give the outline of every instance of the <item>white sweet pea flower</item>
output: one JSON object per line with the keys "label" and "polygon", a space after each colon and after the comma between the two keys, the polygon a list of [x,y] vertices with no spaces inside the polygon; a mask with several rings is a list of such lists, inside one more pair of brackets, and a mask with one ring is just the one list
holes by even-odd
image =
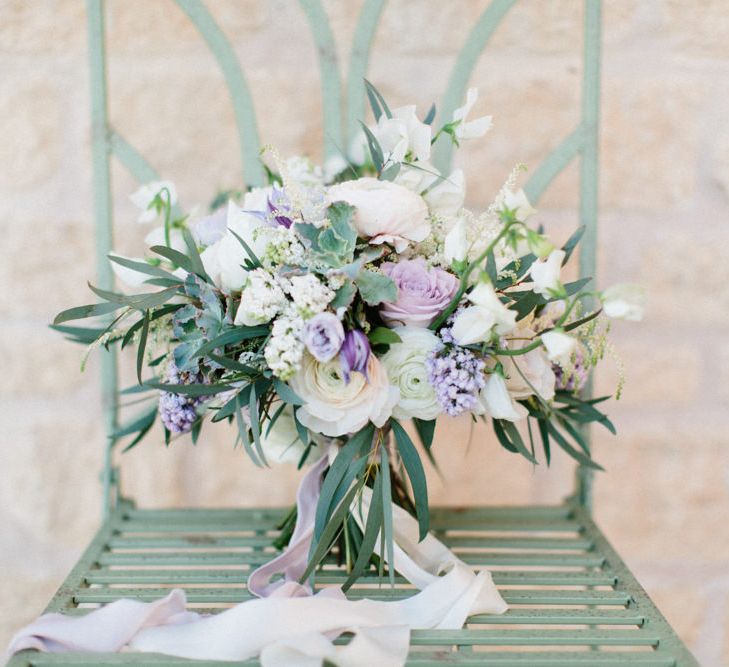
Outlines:
{"label": "white sweet pea flower", "polygon": [[609,318],[622,319],[630,321],[641,321],[644,315],[645,305],[645,291],[642,286],[634,284],[623,283],[612,286],[602,292],[600,296],[602,303],[604,312]]}
{"label": "white sweet pea flower", "polygon": [[173,183],[168,181],[152,181],[142,186],[136,191],[130,195],[130,199],[134,205],[138,207],[141,212],[138,218],[138,222],[144,224],[152,222],[157,219],[158,215],[157,211],[150,207],[155,198],[161,194],[163,201],[167,200],[167,193],[169,193],[171,207],[177,203],[177,192]]}
{"label": "white sweet pea flower", "polygon": [[393,110],[391,119],[383,114],[376,125],[371,130],[383,150],[385,161],[402,162],[409,153],[417,161],[427,161],[430,156],[432,128],[420,121],[415,112],[417,108],[413,105],[407,105]]}
{"label": "white sweet pea flower", "polygon": [[560,276],[561,268],[565,255],[565,251],[561,250],[553,250],[549,255],[546,260],[539,260],[534,262],[530,269],[530,276],[533,282],[533,291],[538,294],[549,296],[559,292],[561,288]]}
{"label": "white sweet pea flower", "polygon": [[455,136],[458,141],[481,137],[492,127],[492,116],[486,116],[469,121],[466,120],[467,116],[476,102],[478,97],[478,93],[476,88],[468,88],[465,105],[455,110],[453,114],[453,122],[459,121],[455,128]]}
{"label": "white sweet pea flower", "polygon": [[[166,240],[164,226],[154,227],[145,237],[144,242],[148,247],[157,246],[166,246]],[[180,252],[187,253],[187,247],[180,229],[174,228],[169,229],[169,247]]]}
{"label": "white sweet pea flower", "polygon": [[456,316],[452,328],[452,335],[458,344],[463,346],[486,341],[492,337],[495,320],[494,315],[489,309],[477,306],[472,306],[464,309]]}
{"label": "white sweet pea flower", "polygon": [[508,390],[505,379],[497,372],[493,372],[489,377],[484,388],[479,396],[482,411],[488,416],[494,419],[503,419],[508,421],[515,422],[520,420],[527,416],[528,412],[524,407],[515,402]]}
{"label": "white sweet pea flower", "polygon": [[[111,262],[112,269],[116,277],[125,285],[132,288],[138,288],[142,286],[144,282],[152,276],[136,270],[132,268],[121,265],[115,262]],[[144,258],[130,258],[117,253],[110,252],[108,257],[116,257],[142,263],[145,263]]]}
{"label": "white sweet pea flower", "polygon": [[444,248],[443,253],[446,261],[450,266],[455,262],[464,262],[467,258],[469,246],[467,235],[467,223],[465,217],[458,217],[456,221],[444,238]]}
{"label": "white sweet pea flower", "polygon": [[205,270],[218,287],[228,293],[242,288],[246,282],[248,272],[242,267],[248,255],[236,237],[232,234],[231,230],[244,240],[258,257],[262,256],[267,242],[263,236],[257,236],[254,232],[265,224],[255,212],[265,211],[270,188],[256,189],[247,193],[242,207],[232,201],[228,202],[226,232],[221,239],[206,248],[200,255]]}
{"label": "white sweet pea flower", "polygon": [[508,333],[513,330],[516,325],[517,312],[507,308],[500,300],[493,287],[490,283],[479,283],[467,297],[474,305],[464,309],[456,316],[452,329],[452,334],[458,345],[467,345],[490,340],[494,334],[501,335]]}
{"label": "white sweet pea flower", "polygon": [[491,284],[483,282],[477,285],[467,296],[470,301],[477,306],[488,310],[493,314],[495,325],[495,332],[501,336],[510,332],[515,328],[517,313],[509,308],[502,302]]}
{"label": "white sweet pea flower", "polygon": [[438,183],[430,187],[423,196],[431,213],[442,217],[446,217],[454,215],[462,208],[465,197],[465,178],[462,169],[456,169],[446,178],[441,179]]}
{"label": "white sweet pea flower", "polygon": [[576,348],[577,342],[575,338],[560,330],[553,330],[541,334],[541,339],[546,349],[547,353],[548,359],[561,365],[565,365],[569,363],[572,354]]}
{"label": "white sweet pea flower", "polygon": [[524,222],[532,215],[536,213],[536,209],[532,207],[523,189],[513,192],[508,188],[504,188],[503,193],[503,205],[507,208],[515,211],[515,216],[517,220]]}

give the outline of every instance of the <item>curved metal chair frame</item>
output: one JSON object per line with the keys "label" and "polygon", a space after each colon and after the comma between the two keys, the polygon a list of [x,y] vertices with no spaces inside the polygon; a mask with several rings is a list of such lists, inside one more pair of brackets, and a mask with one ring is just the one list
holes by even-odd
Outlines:
{"label": "curved metal chair frame", "polygon": [[[691,667],[698,665],[590,517],[592,476],[587,468],[578,468],[574,493],[561,506],[434,509],[432,528],[470,564],[489,567],[511,608],[504,616],[474,616],[461,631],[414,631],[408,665],[423,667],[443,664],[538,667],[623,667]],[[115,440],[107,439],[102,480],[105,522],[46,610],[83,615],[93,606],[127,596],[151,601],[175,586],[186,588],[190,606],[214,611],[248,598],[245,582],[248,571],[271,557],[271,544],[282,510],[142,510],[119,496],[119,470],[114,466]],[[531,200],[536,202],[556,176],[576,158],[580,164],[579,219],[587,227],[580,256],[580,275],[594,275],[596,266],[601,0],[584,0],[584,20],[581,122],[560,142],[532,174],[525,188]],[[158,177],[152,166],[109,124],[107,106],[104,0],[87,0],[89,37],[98,285],[110,290],[114,278],[106,257],[112,246],[111,158],[115,157],[142,183]],[[364,0],[355,30],[346,85],[343,89],[332,31],[320,0],[299,0],[315,41],[319,57],[326,157],[350,142],[365,111],[364,81],[372,39],[386,0]],[[229,90],[239,134],[241,160],[247,185],[263,185],[264,173],[258,159],[260,145],[251,96],[233,48],[201,0],[176,0],[207,44],[219,64]],[[518,0],[492,0],[471,30],[455,62],[440,107],[441,118],[448,118],[464,97],[471,72],[497,26]],[[10,665],[182,665],[202,663],[149,654],[41,654],[26,651],[13,659]],[[113,351],[102,354],[103,398],[108,434],[117,427],[117,365]],[[366,588],[367,577],[349,591],[351,596],[403,597],[413,592],[399,578],[395,588]],[[435,166],[445,170],[451,162],[451,145],[436,145]],[[333,566],[318,578],[319,585],[343,583],[345,576]]]}

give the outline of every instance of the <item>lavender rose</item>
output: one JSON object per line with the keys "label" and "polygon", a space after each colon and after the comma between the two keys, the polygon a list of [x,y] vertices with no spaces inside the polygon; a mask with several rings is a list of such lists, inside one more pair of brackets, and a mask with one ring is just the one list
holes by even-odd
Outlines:
{"label": "lavender rose", "polygon": [[302,339],[307,349],[318,362],[327,362],[334,358],[339,351],[345,339],[344,329],[339,319],[333,314],[329,312],[321,312],[307,321],[302,332]]}
{"label": "lavender rose", "polygon": [[428,268],[424,259],[419,258],[411,260],[404,260],[397,263],[384,263],[381,267],[382,271],[394,281],[398,290],[397,302],[383,302],[380,308],[380,314],[384,322],[391,326],[403,325],[419,327],[428,327],[448,305],[457,291],[458,281],[454,275],[438,268]]}

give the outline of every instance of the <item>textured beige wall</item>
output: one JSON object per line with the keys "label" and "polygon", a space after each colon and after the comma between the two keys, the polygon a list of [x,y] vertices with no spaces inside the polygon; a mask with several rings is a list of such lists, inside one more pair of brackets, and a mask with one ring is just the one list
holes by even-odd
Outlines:
{"label": "textured beige wall", "polygon": [[[681,634],[707,667],[729,664],[729,338],[729,144],[729,7],[726,0],[609,0],[605,3],[600,282],[639,281],[649,290],[650,304],[644,324],[615,326],[614,340],[629,372],[624,399],[611,406],[620,437],[597,436],[597,456],[609,470],[596,482],[597,519]],[[88,300],[84,281],[93,275],[88,106],[84,3],[80,0],[0,0],[0,343],[3,377],[0,395],[0,644],[5,644],[9,632],[38,613],[97,526],[102,438],[96,363],[83,376],[78,373],[80,352],[44,326],[58,309]],[[231,107],[214,61],[172,0],[110,0],[109,37],[113,121],[162,173],[176,181],[185,205],[207,201],[215,189],[241,184]],[[513,164],[521,160],[535,166],[578,118],[580,1],[576,0],[523,0],[510,14],[475,70],[472,82],[483,91],[478,110],[494,114],[496,128],[482,143],[463,151],[472,204],[485,205]],[[208,0],[244,62],[259,114],[261,137],[285,153],[304,152],[317,156],[322,134],[316,56],[295,0]],[[205,437],[196,448],[181,440],[166,452],[158,437],[151,438],[123,460],[125,490],[146,505],[287,503],[292,498],[297,475],[287,470],[255,472],[222,432]],[[394,104],[416,101],[423,110],[443,90],[453,58],[486,0],[393,0],[385,11],[374,51],[371,77]],[[448,481],[431,480],[435,501],[450,503],[556,502],[569,491],[571,468],[563,459],[545,473],[502,451],[491,436],[478,430],[467,448],[468,424],[450,421],[439,426],[439,452]],[[543,220],[559,239],[575,224],[576,169],[561,176],[540,205]],[[134,183],[121,168],[114,168],[119,248],[133,251],[139,232],[126,197]],[[349,43],[359,1],[325,2],[341,45]],[[616,374],[608,361],[597,384],[608,389]]]}

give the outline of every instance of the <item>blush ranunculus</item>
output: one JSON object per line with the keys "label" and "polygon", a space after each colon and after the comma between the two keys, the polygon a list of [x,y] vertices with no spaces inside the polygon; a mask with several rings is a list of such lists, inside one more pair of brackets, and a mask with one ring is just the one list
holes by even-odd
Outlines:
{"label": "blush ranunculus", "polygon": [[359,236],[369,239],[370,244],[391,243],[398,252],[402,252],[410,242],[419,242],[424,240],[430,232],[431,227],[428,217],[428,207],[421,196],[398,184],[366,177],[330,186],[328,193],[329,202],[343,201],[355,207],[353,222]]}
{"label": "blush ranunculus", "polygon": [[435,319],[450,303],[458,288],[458,281],[455,275],[438,268],[429,268],[422,258],[403,260],[397,263],[384,263],[380,269],[395,282],[398,292],[397,300],[393,302],[383,302],[380,308],[381,318],[390,326],[404,325],[419,327],[428,327]]}

